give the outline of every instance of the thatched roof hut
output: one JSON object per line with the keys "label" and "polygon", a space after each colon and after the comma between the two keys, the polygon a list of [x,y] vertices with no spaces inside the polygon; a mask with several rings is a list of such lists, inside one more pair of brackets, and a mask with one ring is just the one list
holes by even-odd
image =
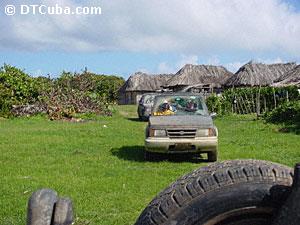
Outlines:
{"label": "thatched roof hut", "polygon": [[167,84],[167,81],[173,76],[170,74],[164,74],[150,75],[145,73],[139,72],[138,72],[133,75],[130,76],[121,89],[123,89],[126,91],[155,91],[161,89],[161,87]]}
{"label": "thatched roof hut", "polygon": [[197,65],[187,64],[181,69],[169,80],[167,85],[166,87],[178,90],[185,87],[198,84],[203,86],[204,85],[213,86],[215,87],[222,86],[233,74],[227,70],[227,69],[222,66],[204,65]]}
{"label": "thatched roof hut", "polygon": [[269,65],[261,63],[253,63],[251,60],[250,62],[241,67],[232,77],[228,79],[225,85],[226,86],[232,86],[236,87],[243,86],[265,86],[270,85],[276,80],[284,74],[296,67],[296,63],[285,63],[269,64]]}
{"label": "thatched roof hut", "polygon": [[294,85],[300,87],[300,65],[299,65],[294,68],[280,77],[280,78],[276,80],[273,86],[289,86]]}
{"label": "thatched roof hut", "polygon": [[167,82],[173,75],[171,74],[164,74],[150,75],[145,73],[139,72],[136,73],[132,75],[131,75],[119,91],[119,103],[122,104],[136,104],[141,96],[142,94],[150,92],[155,92],[158,90],[162,89],[163,86],[166,86]]}

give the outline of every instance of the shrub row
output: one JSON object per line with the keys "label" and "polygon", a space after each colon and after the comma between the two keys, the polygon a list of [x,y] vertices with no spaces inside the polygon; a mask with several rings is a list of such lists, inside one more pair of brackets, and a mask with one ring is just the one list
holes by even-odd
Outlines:
{"label": "shrub row", "polygon": [[289,102],[281,105],[275,109],[270,112],[265,114],[265,116],[264,116],[267,122],[276,123],[283,123],[287,125],[295,125],[300,126],[300,101],[295,101],[293,102]]}

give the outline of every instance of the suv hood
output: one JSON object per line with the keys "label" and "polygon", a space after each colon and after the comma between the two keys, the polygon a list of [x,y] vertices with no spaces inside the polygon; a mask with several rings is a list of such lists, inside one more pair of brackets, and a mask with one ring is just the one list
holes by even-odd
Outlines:
{"label": "suv hood", "polygon": [[187,126],[194,127],[209,128],[214,126],[213,123],[211,116],[202,116],[199,115],[195,116],[152,116],[149,118],[149,122],[150,126],[160,126],[158,127],[165,126],[169,127],[176,126],[185,127]]}

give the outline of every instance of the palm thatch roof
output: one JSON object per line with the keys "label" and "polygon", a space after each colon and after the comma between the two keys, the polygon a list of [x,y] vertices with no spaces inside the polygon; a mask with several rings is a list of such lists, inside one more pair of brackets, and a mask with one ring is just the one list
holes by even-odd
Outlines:
{"label": "palm thatch roof", "polygon": [[283,75],[278,79],[277,79],[275,84],[274,82],[274,86],[286,86],[295,85],[300,87],[300,64],[293,69]]}
{"label": "palm thatch roof", "polygon": [[250,62],[241,67],[231,78],[229,78],[225,85],[226,86],[266,86],[271,84],[280,77],[284,74],[296,67],[296,63],[281,63],[273,64],[253,63],[251,60]]}
{"label": "palm thatch roof", "polygon": [[134,73],[136,74],[131,75],[125,83],[121,88],[120,90],[121,92],[128,91],[154,91],[158,90],[162,88],[162,86],[165,86],[167,82],[173,75],[171,74],[166,74],[150,75],[145,73],[139,72]]}
{"label": "palm thatch roof", "polygon": [[169,80],[167,86],[165,87],[186,86],[200,84],[204,85],[208,84],[214,86],[219,86],[224,84],[233,74],[230,72],[225,68],[221,66],[205,65],[197,65],[187,64],[182,68]]}

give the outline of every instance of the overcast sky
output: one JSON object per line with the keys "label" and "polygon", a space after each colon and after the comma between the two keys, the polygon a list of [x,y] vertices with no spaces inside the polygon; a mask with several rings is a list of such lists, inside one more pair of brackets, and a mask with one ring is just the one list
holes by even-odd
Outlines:
{"label": "overcast sky", "polygon": [[[57,76],[62,70],[79,71],[86,67],[93,72],[111,74],[117,74],[126,77],[138,70],[153,73],[171,73],[175,72],[186,63],[223,65],[234,72],[242,65],[250,60],[268,63],[293,61],[300,62],[300,0],[294,0],[163,0],[104,0],[100,1],[66,0],[28,0],[24,1],[2,0],[0,4],[0,63],[8,63],[19,67],[33,75],[46,75]],[[90,6],[99,6],[102,10],[102,15],[21,15],[17,11],[15,15],[9,16],[4,13],[6,5],[14,5],[17,9],[22,4],[34,4],[52,6],[57,3],[59,6],[72,8]]]}

